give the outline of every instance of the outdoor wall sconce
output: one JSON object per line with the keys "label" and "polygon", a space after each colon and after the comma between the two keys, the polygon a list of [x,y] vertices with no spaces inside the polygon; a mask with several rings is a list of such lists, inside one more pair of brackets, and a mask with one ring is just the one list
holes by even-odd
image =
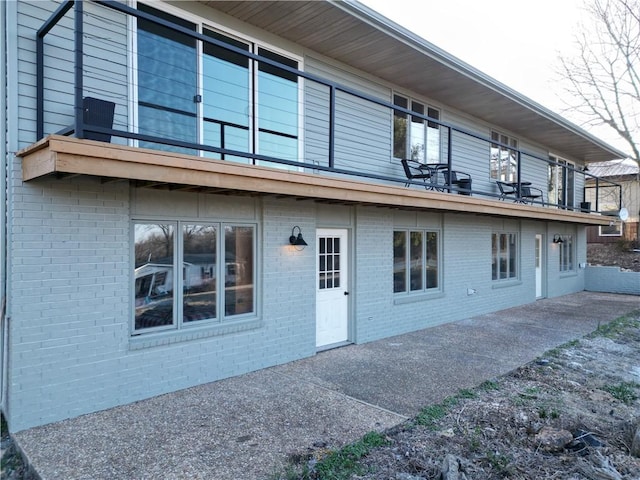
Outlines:
{"label": "outdoor wall sconce", "polygon": [[561,235],[559,234],[555,234],[553,238],[553,243],[557,244],[561,244],[564,242]]}
{"label": "outdoor wall sconce", "polygon": [[[289,243],[294,246],[298,250],[302,250],[308,245],[302,237],[301,230],[299,226],[294,226],[292,230],[292,234],[289,238]],[[297,237],[295,232],[296,228],[298,231]]]}

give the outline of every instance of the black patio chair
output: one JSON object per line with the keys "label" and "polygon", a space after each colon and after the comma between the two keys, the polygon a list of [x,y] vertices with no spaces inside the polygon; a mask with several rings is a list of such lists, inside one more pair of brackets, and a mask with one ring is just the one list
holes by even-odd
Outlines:
{"label": "black patio chair", "polygon": [[[95,126],[111,129],[113,126],[115,103],[113,102],[91,97],[85,97],[83,100],[83,121],[88,127]],[[111,140],[111,135],[102,133],[88,131],[84,133],[86,139],[95,140],[109,143]]]}
{"label": "black patio chair", "polygon": [[511,183],[507,182],[500,181],[496,181],[500,193],[499,200],[503,200],[512,195],[514,198],[514,202],[519,200],[519,194],[518,196],[517,186]]}
{"label": "black patio chair", "polygon": [[407,180],[404,187],[408,187],[413,181],[418,180],[423,181],[426,189],[432,189],[433,185],[431,181],[432,176],[430,170],[426,168],[423,164],[415,160],[407,159],[402,159],[401,161]]}
{"label": "black patio chair", "polygon": [[522,203],[529,203],[533,204],[539,201],[544,207],[544,198],[542,190],[528,185],[523,185],[521,188],[520,196]]}
{"label": "black patio chair", "polygon": [[444,177],[445,182],[448,186],[449,182],[453,186],[458,187],[458,193],[465,195],[471,195],[471,188],[472,182],[470,174],[461,171],[453,170],[447,170],[442,170]]}

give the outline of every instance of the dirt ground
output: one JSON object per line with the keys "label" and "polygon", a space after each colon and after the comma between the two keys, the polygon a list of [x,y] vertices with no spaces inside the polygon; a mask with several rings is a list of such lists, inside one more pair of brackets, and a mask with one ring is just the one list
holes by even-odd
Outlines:
{"label": "dirt ground", "polygon": [[619,266],[627,270],[640,272],[640,252],[633,251],[633,246],[631,243],[625,244],[614,243],[610,244],[587,244],[587,262],[592,265],[615,266]]}
{"label": "dirt ground", "polygon": [[[634,436],[640,436],[640,310],[612,327],[604,327],[596,333],[548,352],[545,356],[502,377],[485,382],[474,390],[463,391],[439,405],[425,408],[419,416],[384,434],[388,444],[374,449],[361,460],[359,471],[348,478],[373,480],[472,479],[490,479],[513,478],[525,480],[543,479],[640,480],[640,457],[629,455]],[[441,477],[445,462],[449,468],[450,477]]]}

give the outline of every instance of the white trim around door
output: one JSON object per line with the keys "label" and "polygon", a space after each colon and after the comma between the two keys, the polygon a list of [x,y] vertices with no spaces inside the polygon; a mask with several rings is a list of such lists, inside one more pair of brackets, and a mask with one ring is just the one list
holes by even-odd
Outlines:
{"label": "white trim around door", "polygon": [[317,279],[316,286],[316,345],[318,349],[324,349],[332,346],[346,343],[349,338],[349,280],[348,231],[344,229],[317,229],[316,234],[317,257],[316,262]]}

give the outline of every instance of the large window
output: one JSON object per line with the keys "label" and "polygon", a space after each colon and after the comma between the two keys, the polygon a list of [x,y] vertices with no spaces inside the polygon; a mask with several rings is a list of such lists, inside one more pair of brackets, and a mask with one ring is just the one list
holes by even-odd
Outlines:
{"label": "large window", "polygon": [[403,293],[422,292],[439,288],[439,240],[438,232],[418,230],[400,230],[394,232],[393,244],[394,260],[394,293]]}
{"label": "large window", "polygon": [[190,222],[135,222],[134,227],[134,283],[135,313],[134,331],[184,328],[189,325],[227,320],[237,316],[255,312],[254,264],[255,250],[255,227],[251,226],[223,224],[198,224]]}
{"label": "large window", "polygon": [[492,130],[491,135],[492,141],[497,143],[491,143],[490,156],[490,174],[492,179],[507,182],[517,182],[518,157],[517,153],[518,145],[518,141],[508,136]]}
{"label": "large window", "polygon": [[[193,96],[197,94],[197,47],[195,39],[186,35],[143,19],[139,19],[137,32],[138,96],[138,133],[173,140],[197,143],[197,106]],[[142,11],[179,25],[190,30],[196,31],[195,24],[139,3],[138,8]],[[195,151],[178,147],[141,141],[139,146],[191,153]]]}
{"label": "large window", "polygon": [[[245,153],[254,153],[298,162],[299,96],[298,76],[265,61],[255,62],[240,53],[212,43],[202,42],[202,51],[199,58],[198,43],[191,37],[141,19],[137,27],[138,95],[138,133],[162,137],[163,139],[207,145]],[[242,51],[258,54],[266,59],[298,70],[298,61],[282,55],[262,46],[193,23],[138,3],[138,9],[194,31],[200,31],[213,41],[222,42]],[[196,150],[141,141],[139,145],[196,154]],[[221,158],[248,163],[253,162],[252,158],[235,155],[226,155]],[[220,154],[205,152],[206,156],[220,158]]]}
{"label": "large window", "polygon": [[549,155],[549,160],[554,163],[549,163],[548,176],[548,196],[550,204],[556,204],[561,208],[572,208],[575,204],[575,165],[569,161],[553,155]]}
{"label": "large window", "polygon": [[560,272],[567,272],[574,271],[574,257],[575,253],[574,248],[573,235],[562,235],[562,243],[559,243],[559,268]]}
{"label": "large window", "polygon": [[518,261],[517,234],[513,233],[492,233],[492,280],[496,281],[513,279],[517,278],[518,272],[517,273]]}
{"label": "large window", "polygon": [[[425,163],[440,163],[440,125],[436,122],[424,120],[423,118],[394,110],[394,158],[410,159]],[[440,120],[440,113],[437,109],[426,106],[422,103],[397,94],[394,97],[394,105],[404,108],[421,115],[426,115],[435,120]]]}

